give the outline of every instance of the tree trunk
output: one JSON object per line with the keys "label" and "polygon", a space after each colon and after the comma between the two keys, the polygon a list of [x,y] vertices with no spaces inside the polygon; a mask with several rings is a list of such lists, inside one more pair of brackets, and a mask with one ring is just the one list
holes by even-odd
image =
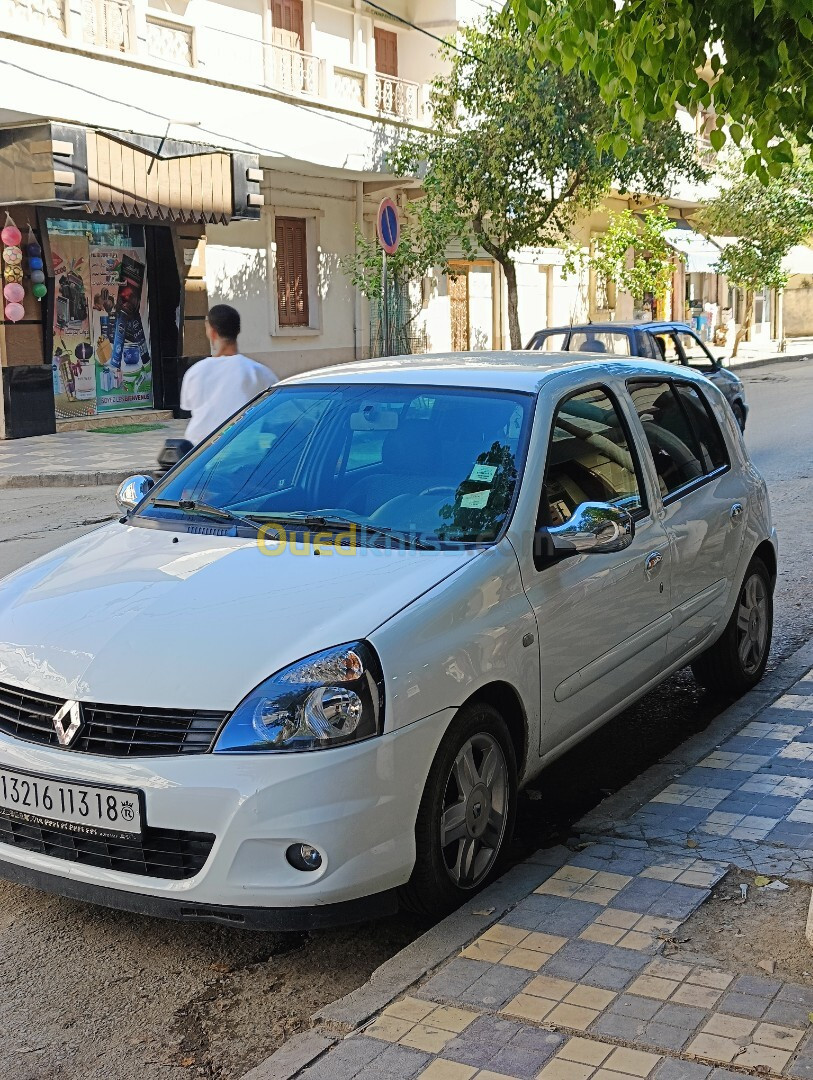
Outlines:
{"label": "tree trunk", "polygon": [[516,268],[512,260],[507,258],[500,261],[506,277],[507,289],[507,302],[510,348],[514,350],[519,350],[523,348],[518,312],[518,300]]}
{"label": "tree trunk", "polygon": [[737,356],[740,343],[748,336],[753,322],[755,295],[751,288],[746,291],[746,300],[744,317],[736,334],[733,348],[731,356],[732,359]]}

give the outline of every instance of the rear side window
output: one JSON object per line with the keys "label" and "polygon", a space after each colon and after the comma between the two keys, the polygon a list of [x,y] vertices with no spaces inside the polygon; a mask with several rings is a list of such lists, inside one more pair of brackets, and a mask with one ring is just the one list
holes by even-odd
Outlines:
{"label": "rear side window", "polygon": [[531,344],[530,349],[547,352],[555,352],[566,351],[567,331],[552,331],[548,333],[540,333],[535,336]]}
{"label": "rear side window", "polygon": [[707,406],[694,387],[683,384],[675,386],[666,381],[630,383],[630,393],[652,454],[662,497],[666,498],[687,485],[695,483],[728,462],[721,433]]}
{"label": "rear side window", "polygon": [[595,388],[569,397],[559,405],[554,422],[545,475],[547,505],[542,508],[548,515],[547,525],[556,526],[568,521],[578,506],[586,502],[602,502],[620,506],[632,513],[645,508],[637,464],[624,427],[612,400],[604,389]]}
{"label": "rear side window", "polygon": [[631,355],[629,334],[619,332],[587,329],[587,330],[572,331],[569,344],[569,351],[605,353],[615,355],[627,356]]}

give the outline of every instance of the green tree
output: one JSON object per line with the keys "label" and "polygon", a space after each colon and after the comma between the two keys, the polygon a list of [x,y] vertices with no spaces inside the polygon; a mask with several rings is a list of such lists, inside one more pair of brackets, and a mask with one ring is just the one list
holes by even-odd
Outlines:
{"label": "green tree", "polygon": [[717,197],[703,205],[697,222],[706,234],[735,237],[722,251],[716,267],[717,272],[726,275],[733,285],[745,291],[745,312],[735,339],[732,356],[736,356],[741,341],[748,335],[753,321],[755,292],[767,288],[782,289],[788,281],[781,262],[794,245],[802,243],[813,234],[813,173],[808,165],[795,164],[779,179],[770,179],[764,184],[754,175],[746,175],[740,163],[731,164],[725,186]]}
{"label": "green tree", "polygon": [[[565,74],[553,64],[532,65],[535,35],[521,31],[508,12],[487,14],[477,25],[467,27],[445,51],[450,70],[432,84],[432,129],[412,135],[394,152],[391,162],[398,173],[422,173],[429,212],[443,214],[447,222],[457,219],[476,244],[501,264],[506,277],[511,348],[521,348],[514,253],[527,246],[558,246],[566,243],[577,219],[595,207],[614,186],[623,192],[665,193],[680,174],[698,179],[704,174],[695,159],[693,141],[685,136],[674,121],[644,125],[637,140],[628,126],[603,102],[594,83],[576,71]],[[601,138],[607,136],[616,149],[600,149]]]}
{"label": "green tree", "polygon": [[[619,290],[630,293],[639,303],[648,293],[661,300],[666,296],[673,276],[676,258],[681,258],[667,241],[666,233],[675,226],[668,216],[665,206],[645,211],[639,217],[628,210],[611,215],[607,229],[597,242],[595,251],[589,258],[589,264],[596,273],[613,282]],[[633,253],[633,260],[627,258],[631,249]]]}
{"label": "green tree", "polygon": [[[813,143],[813,5],[807,0],[638,0],[507,0],[520,25],[536,33],[538,61],[557,63],[563,71],[578,70],[597,81],[604,100],[639,134],[647,121],[671,118],[679,105],[691,111],[710,109],[729,120],[732,140],[751,146],[745,167],[766,183],[792,161],[791,139],[802,145]],[[711,133],[712,147],[720,150],[727,136],[720,130]]]}

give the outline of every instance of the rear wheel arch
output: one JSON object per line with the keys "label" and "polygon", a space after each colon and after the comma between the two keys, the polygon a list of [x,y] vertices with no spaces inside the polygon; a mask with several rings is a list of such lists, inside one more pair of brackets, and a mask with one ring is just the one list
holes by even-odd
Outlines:
{"label": "rear wheel arch", "polygon": [[777,577],[778,569],[777,555],[774,545],[768,540],[764,540],[757,548],[752,555],[752,559],[757,558],[763,562],[770,575],[772,584],[775,585]]}

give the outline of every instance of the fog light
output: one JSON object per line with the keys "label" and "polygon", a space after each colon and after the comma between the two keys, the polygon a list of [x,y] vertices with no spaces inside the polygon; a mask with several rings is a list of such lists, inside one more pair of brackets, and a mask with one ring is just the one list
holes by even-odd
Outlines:
{"label": "fog light", "polygon": [[301,871],[314,871],[319,869],[322,864],[322,857],[319,851],[313,846],[306,844],[294,844],[289,847],[286,852],[286,858],[290,865]]}

